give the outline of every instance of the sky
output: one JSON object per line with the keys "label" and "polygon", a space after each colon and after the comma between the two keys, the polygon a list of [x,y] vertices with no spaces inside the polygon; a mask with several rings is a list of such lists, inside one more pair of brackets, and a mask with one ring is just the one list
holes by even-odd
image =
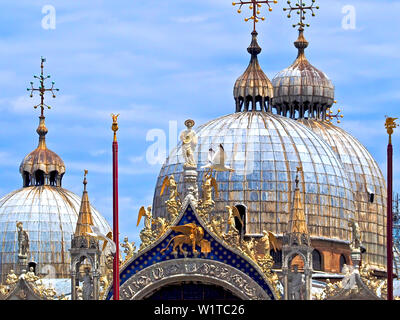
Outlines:
{"label": "sky", "polygon": [[[52,110],[46,110],[47,146],[61,156],[67,166],[62,186],[81,196],[84,169],[89,169],[88,190],[91,203],[112,225],[112,147],[111,113],[119,113],[119,168],[120,238],[127,236],[138,244],[140,228],[135,227],[140,206],[152,205],[155,183],[163,161],[149,163],[147,155],[153,142],[151,138],[154,133],[164,132],[168,150],[178,143],[177,133],[184,129],[183,120],[190,118],[201,124],[220,116],[233,113],[235,109],[232,90],[235,81],[247,67],[249,56],[246,50],[250,42],[251,23],[244,21],[248,8],[238,15],[230,0],[118,1],[82,0],[78,1],[0,0],[0,131],[0,197],[23,186],[18,167],[25,155],[36,148],[39,110],[32,107],[39,102],[37,96],[31,99],[26,89],[40,71],[40,56],[46,57],[45,71],[60,90],[56,99],[46,98]],[[386,177],[386,155],[387,135],[384,127],[385,115],[399,117],[400,81],[399,2],[386,0],[375,1],[363,0],[320,0],[316,17],[309,17],[310,26],[305,35],[310,44],[306,54],[310,62],[329,76],[336,88],[335,96],[344,115],[341,126],[364,144],[374,157]],[[291,25],[297,21],[288,19],[282,9],[286,2],[282,0],[270,12],[264,11],[266,21],[258,25],[259,43],[263,50],[259,57],[260,64],[270,79],[293,62],[297,52],[293,45],[298,33]],[[400,158],[399,128],[393,137],[395,158],[394,173],[394,191],[400,191],[400,168],[397,164]]]}

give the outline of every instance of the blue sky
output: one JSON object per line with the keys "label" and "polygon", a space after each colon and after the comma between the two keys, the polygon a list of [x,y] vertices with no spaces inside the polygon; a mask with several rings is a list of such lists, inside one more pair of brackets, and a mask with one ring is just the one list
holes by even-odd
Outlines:
{"label": "blue sky", "polygon": [[[89,192],[91,203],[112,223],[112,199],[111,150],[112,137],[110,112],[120,113],[119,149],[120,153],[120,233],[138,242],[137,213],[140,206],[152,204],[154,187],[161,164],[150,165],[146,160],[146,151],[152,142],[146,141],[146,134],[153,129],[161,129],[168,133],[169,121],[178,121],[178,129],[182,131],[184,119],[191,118],[199,124],[234,111],[232,88],[235,80],[247,67],[249,56],[246,49],[250,41],[251,24],[243,22],[244,14],[238,15],[229,0],[119,1],[53,1],[1,0],[0,21],[0,122],[2,134],[0,140],[0,194],[4,195],[22,186],[22,180],[18,171],[20,161],[37,146],[38,111],[31,107],[38,102],[38,98],[30,99],[26,90],[33,75],[39,73],[41,55],[47,58],[46,69],[61,90],[56,100],[47,100],[53,107],[46,115],[48,147],[59,154],[65,162],[67,171],[64,178],[64,187],[81,195],[83,170],[89,169]],[[345,116],[341,126],[361,141],[373,155],[386,175],[386,136],[384,125],[384,115],[399,116],[400,84],[399,2],[386,0],[376,1],[354,0],[322,0],[316,17],[310,19],[311,27],[305,32],[310,45],[306,52],[311,63],[329,76],[336,86],[336,97]],[[282,10],[285,1],[279,1],[273,12],[264,14],[268,20],[258,26],[259,42],[263,49],[259,59],[263,69],[270,79],[279,71],[292,63],[296,55],[293,43],[298,34]],[[356,29],[348,30],[342,29],[342,7],[352,5],[356,10]],[[42,29],[42,7],[51,4],[56,10],[56,29]],[[400,156],[399,128],[393,139],[397,163]],[[400,190],[399,169],[395,164],[395,190]],[[173,148],[178,137],[167,138]]]}

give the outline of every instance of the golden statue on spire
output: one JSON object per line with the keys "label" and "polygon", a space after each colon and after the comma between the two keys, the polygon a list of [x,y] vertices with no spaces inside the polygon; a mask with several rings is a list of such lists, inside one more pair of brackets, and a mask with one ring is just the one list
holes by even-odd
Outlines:
{"label": "golden statue on spire", "polygon": [[394,129],[400,125],[396,124],[395,120],[399,119],[398,118],[394,118],[386,116],[385,127],[389,136],[389,144],[391,144],[391,136],[394,132],[393,128]]}
{"label": "golden statue on spire", "polygon": [[45,88],[45,86],[44,82],[51,77],[50,75],[44,76],[44,62],[46,62],[45,58],[41,57],[41,72],[40,76],[38,76],[34,75],[34,78],[39,80],[40,84],[39,88],[34,88],[33,84],[35,83],[31,82],[30,81],[31,88],[27,88],[27,91],[31,91],[30,96],[32,99],[34,91],[38,91],[40,96],[41,100],[40,104],[34,106],[34,108],[40,107],[41,109],[41,117],[44,117],[44,109],[46,106],[49,110],[50,109],[52,108],[48,105],[44,103],[44,99],[46,91],[47,92],[51,92],[53,98],[57,97],[56,96],[54,92],[55,91],[59,92],[59,89],[54,88],[55,82],[52,82],[52,86],[49,88]]}
{"label": "golden statue on spire", "polygon": [[275,0],[250,0],[244,1],[240,0],[240,2],[233,2],[232,5],[234,6],[239,5],[239,9],[236,11],[240,14],[242,11],[242,7],[245,5],[249,5],[249,9],[252,10],[252,16],[249,17],[244,19],[246,22],[250,20],[253,20],[253,27],[254,27],[253,31],[256,31],[256,25],[259,21],[260,20],[264,21],[266,17],[260,17],[261,12],[260,10],[262,6],[262,4],[266,4],[271,13],[272,9],[269,3],[273,3],[275,4],[279,1]]}
{"label": "golden statue on spire", "polygon": [[306,0],[297,0],[297,2],[293,7],[290,0],[287,1],[289,8],[283,8],[283,12],[289,10],[289,14],[286,16],[291,19],[291,14],[294,10],[295,11],[299,17],[299,21],[297,24],[293,24],[293,27],[299,26],[299,30],[304,30],[305,26],[309,27],[310,25],[309,24],[305,24],[304,21],[306,18],[307,9],[311,11],[313,17],[315,16],[314,9],[319,9],[319,6],[315,6],[315,1],[317,0],[311,0],[311,4],[307,6],[304,2]]}

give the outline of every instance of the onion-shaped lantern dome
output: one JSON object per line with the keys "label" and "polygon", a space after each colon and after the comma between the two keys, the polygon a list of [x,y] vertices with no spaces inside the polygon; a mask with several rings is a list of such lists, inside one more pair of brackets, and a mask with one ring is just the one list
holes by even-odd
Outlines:
{"label": "onion-shaped lantern dome", "polygon": [[45,117],[41,115],[39,125],[37,129],[37,132],[39,136],[39,142],[38,147],[24,158],[20,166],[20,172],[23,178],[23,187],[34,186],[41,186],[45,185],[56,186],[61,186],[63,176],[65,172],[65,166],[63,160],[55,153],[47,148],[46,144],[45,137],[48,132],[48,130],[45,125]]}
{"label": "onion-shaped lantern dome", "polygon": [[236,105],[236,112],[255,110],[270,111],[270,103],[273,96],[273,87],[271,82],[260,67],[257,56],[262,50],[257,41],[257,31],[252,31],[252,41],[247,50],[251,55],[251,59],[248,67],[242,75],[236,80],[233,92]]}
{"label": "onion-shaped lantern dome", "polygon": [[292,65],[280,72],[273,78],[272,82],[274,89],[274,97],[272,103],[278,114],[292,118],[302,118],[306,117],[310,118],[325,119],[326,110],[331,107],[334,102],[334,87],[331,81],[324,72],[319,70],[310,64],[305,55],[304,51],[308,47],[308,43],[304,36],[304,31],[300,27],[298,39],[293,43],[298,50],[298,56]]}

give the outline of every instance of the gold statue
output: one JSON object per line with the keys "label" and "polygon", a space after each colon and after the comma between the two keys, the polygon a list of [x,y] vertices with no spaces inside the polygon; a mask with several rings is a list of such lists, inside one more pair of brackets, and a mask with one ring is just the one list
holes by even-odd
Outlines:
{"label": "gold statue", "polygon": [[145,223],[144,221],[146,231],[147,230],[151,230],[152,219],[152,215],[151,211],[152,207],[150,206],[147,207],[147,211],[144,206],[142,206],[139,211],[137,223],[137,226],[139,226],[141,219],[144,215],[145,219]]}
{"label": "gold statue", "polygon": [[222,236],[222,220],[221,216],[214,216],[211,218],[211,222],[209,223],[209,227],[213,233],[220,237]]}
{"label": "gold statue", "polygon": [[110,282],[112,281],[113,273],[113,261],[114,259],[112,254],[108,254],[105,258],[106,259],[105,264],[105,273],[101,276],[99,280],[101,288],[100,295],[100,297],[103,297],[104,295],[105,294]]}
{"label": "gold statue", "polygon": [[243,251],[254,261],[256,261],[255,248],[255,243],[254,238],[251,238],[251,239],[247,241],[243,241],[242,243]]}
{"label": "gold statue", "polygon": [[9,292],[10,291],[8,286],[2,285],[0,285],[0,295],[6,296]]}
{"label": "gold statue", "polygon": [[166,231],[169,225],[164,217],[157,217],[154,221],[153,219],[153,224],[157,224],[159,225],[155,231],[154,232],[154,238],[158,238],[162,236]]}
{"label": "gold statue", "polygon": [[184,167],[196,168],[196,162],[194,156],[194,152],[197,145],[198,139],[197,135],[196,134],[192,129],[193,128],[195,123],[193,120],[190,119],[185,121],[185,125],[187,129],[181,133],[180,138],[182,142],[182,148],[183,154],[185,161]]}
{"label": "gold statue", "polygon": [[167,207],[167,211],[171,214],[172,218],[171,220],[173,220],[178,216],[181,205],[181,202],[179,198],[179,194],[177,191],[177,184],[175,180],[173,175],[169,176],[171,177],[166,177],[164,178],[160,194],[160,196],[162,196],[167,187],[169,190],[169,199],[165,201],[165,203]]}
{"label": "gold statue", "polygon": [[228,217],[228,225],[227,227],[228,229],[226,233],[232,232],[232,231],[237,233],[240,232],[236,229],[235,222],[235,218],[237,218],[242,226],[243,228],[244,224],[243,221],[241,217],[238,209],[234,206],[226,206],[226,210],[227,209],[229,214]]}
{"label": "gold statue", "polygon": [[210,174],[205,174],[203,179],[202,190],[202,197],[203,197],[202,201],[202,205],[205,206],[210,206],[214,204],[214,202],[212,198],[212,190],[214,187],[215,195],[217,198],[219,196],[218,191],[218,187],[216,179]]}
{"label": "gold statue", "polygon": [[271,245],[273,249],[276,253],[278,246],[278,242],[274,234],[271,232],[264,230],[263,231],[263,236],[259,241],[260,247],[264,248],[262,254],[266,255],[270,255]]}
{"label": "gold statue", "polygon": [[179,195],[177,191],[177,184],[175,180],[173,175],[172,174],[169,178],[168,176],[164,178],[160,194],[160,196],[162,196],[165,190],[165,188],[169,188],[170,192],[169,196],[169,200],[174,201]]}
{"label": "gold statue", "polygon": [[117,122],[119,114],[115,115],[116,114],[111,114],[111,116],[113,120],[112,126],[111,128],[114,133],[114,141],[117,141],[117,137],[116,134],[119,128],[118,126],[118,122]]}
{"label": "gold statue", "polygon": [[387,130],[388,135],[389,133],[389,144],[391,144],[391,136],[393,133],[395,128],[398,127],[398,123],[397,125],[395,121],[396,120],[399,118],[395,118],[387,117],[386,115],[385,127]]}
{"label": "gold statue", "polygon": [[204,235],[204,231],[202,227],[198,226],[194,223],[188,223],[188,224],[177,226],[171,226],[170,228],[174,231],[182,233],[181,235],[174,236],[169,242],[167,246],[160,251],[162,253],[166,251],[169,247],[173,241],[173,248],[172,253],[176,255],[177,251],[176,249],[179,245],[180,252],[184,254],[188,253],[183,249],[183,244],[187,244],[192,246],[193,253],[198,253],[196,246],[201,246],[201,253],[209,253],[211,248],[210,247],[210,242],[204,239],[203,240]]}
{"label": "gold statue", "polygon": [[39,277],[35,275],[34,270],[34,268],[32,267],[30,267],[28,272],[26,272],[25,276],[25,280],[28,282],[35,282],[40,279],[39,278]]}
{"label": "gold statue", "polygon": [[18,281],[18,277],[15,273],[14,270],[11,269],[9,273],[7,275],[6,280],[6,284],[8,285],[12,285],[17,283]]}
{"label": "gold statue", "polygon": [[128,239],[128,237],[125,237],[123,241],[124,242],[119,245],[125,250],[123,252],[126,254],[125,261],[127,261],[131,258],[132,258],[136,250],[135,242],[130,243]]}

